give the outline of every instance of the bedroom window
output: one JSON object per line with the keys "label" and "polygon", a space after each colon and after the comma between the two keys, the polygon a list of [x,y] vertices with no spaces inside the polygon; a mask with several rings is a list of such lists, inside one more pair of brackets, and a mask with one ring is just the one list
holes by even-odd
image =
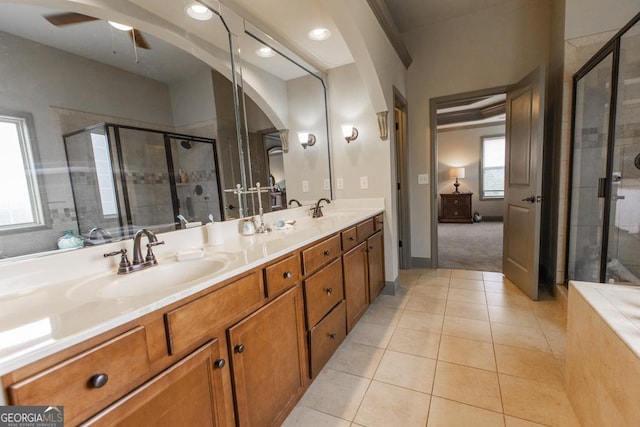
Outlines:
{"label": "bedroom window", "polygon": [[481,192],[480,197],[482,200],[493,199],[504,199],[505,163],[505,138],[502,134],[501,136],[490,136],[482,137],[482,151],[480,179],[480,184]]}
{"label": "bedroom window", "polygon": [[31,144],[27,117],[19,117],[0,114],[0,230],[7,230],[44,225],[42,206]]}

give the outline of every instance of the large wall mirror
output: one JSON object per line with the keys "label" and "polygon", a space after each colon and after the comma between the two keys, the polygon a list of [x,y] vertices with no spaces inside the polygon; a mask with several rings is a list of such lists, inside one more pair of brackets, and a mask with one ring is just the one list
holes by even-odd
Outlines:
{"label": "large wall mirror", "polygon": [[[44,1],[0,2],[0,143],[7,168],[0,186],[0,259],[57,251],[59,238],[68,230],[83,237],[86,245],[127,238],[138,228],[146,227],[158,231],[180,228],[179,214],[191,223],[240,217],[236,195],[223,191],[240,185],[247,190],[258,182],[273,189],[263,195],[265,211],[285,208],[289,199],[310,200],[330,196],[329,158],[323,81],[282,56],[283,61],[305,73],[292,76],[259,64],[233,51],[247,42],[262,44],[244,32],[248,24],[213,1],[206,2],[214,17],[206,21],[195,20],[185,14],[186,0],[134,0],[111,5],[107,1]],[[305,150],[297,141],[297,130],[316,132],[317,143]],[[258,213],[255,198],[247,195],[244,215]],[[117,29],[106,21],[116,21],[133,27],[133,31]],[[306,118],[315,114],[324,121],[316,123],[297,114],[307,108]],[[307,172],[324,169],[317,177]],[[313,84],[321,89],[311,97]],[[288,147],[282,141],[288,130]]]}

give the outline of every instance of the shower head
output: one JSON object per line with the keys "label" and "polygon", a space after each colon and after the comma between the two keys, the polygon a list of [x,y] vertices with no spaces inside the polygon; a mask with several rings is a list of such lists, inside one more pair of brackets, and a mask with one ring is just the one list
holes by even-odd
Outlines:
{"label": "shower head", "polygon": [[191,142],[187,140],[182,140],[181,143],[180,143],[183,148],[187,149],[191,149],[192,147]]}

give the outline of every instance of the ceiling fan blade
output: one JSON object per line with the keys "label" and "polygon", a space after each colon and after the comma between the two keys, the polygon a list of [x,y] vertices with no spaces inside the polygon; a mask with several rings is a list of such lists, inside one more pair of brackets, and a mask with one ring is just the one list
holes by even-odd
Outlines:
{"label": "ceiling fan blade", "polygon": [[132,29],[129,33],[130,37],[135,41],[137,47],[139,48],[146,49],[150,49],[150,47],[147,42],[146,40],[140,31],[136,29]]}
{"label": "ceiling fan blade", "polygon": [[45,19],[55,26],[62,26],[94,21],[100,19],[94,17],[78,13],[72,12],[67,12],[69,13],[64,13],[44,16]]}

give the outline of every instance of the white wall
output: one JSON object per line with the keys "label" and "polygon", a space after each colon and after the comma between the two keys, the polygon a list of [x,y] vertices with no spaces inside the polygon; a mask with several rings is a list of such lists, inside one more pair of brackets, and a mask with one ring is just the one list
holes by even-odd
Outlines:
{"label": "white wall", "polygon": [[614,30],[618,30],[640,12],[640,0],[566,0],[565,27],[565,39],[572,39],[585,36]]}
{"label": "white wall", "polygon": [[506,85],[515,83],[540,64],[546,63],[548,59],[549,41],[550,4],[548,0],[514,0],[495,7],[485,9],[472,14],[437,23],[403,34],[404,41],[413,59],[408,72],[407,90],[409,106],[410,197],[411,207],[412,257],[431,258],[430,240],[431,194],[429,187],[417,185],[417,174],[430,172],[430,143],[429,102],[431,98]]}
{"label": "white wall", "polygon": [[[210,68],[203,64],[202,70],[195,74],[179,81],[173,82],[169,85],[171,103],[173,114],[173,120],[176,130],[186,133],[191,129],[197,129],[206,125],[211,130],[215,129],[215,122],[216,116],[213,86]],[[212,138],[216,135],[211,133],[208,135],[200,135]]]}

